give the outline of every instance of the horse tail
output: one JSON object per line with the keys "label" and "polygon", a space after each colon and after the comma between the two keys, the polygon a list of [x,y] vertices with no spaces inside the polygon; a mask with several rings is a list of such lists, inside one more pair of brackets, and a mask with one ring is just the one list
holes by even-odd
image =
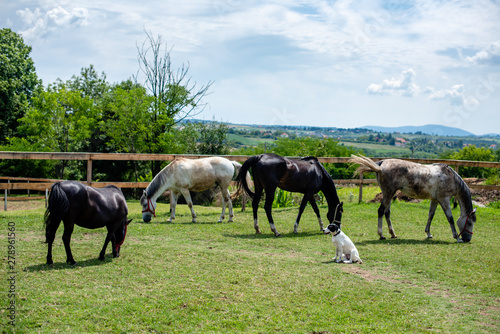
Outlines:
{"label": "horse tail", "polygon": [[67,196],[65,192],[62,188],[60,183],[55,183],[52,187],[48,202],[48,206],[45,212],[44,217],[44,221],[46,232],[46,239],[48,239],[49,234],[52,229],[58,227],[62,219],[68,211],[69,205],[69,201]]}
{"label": "horse tail", "polygon": [[370,158],[359,155],[359,156],[355,155],[351,155],[351,158],[347,161],[350,163],[358,164],[361,166],[355,171],[354,175],[357,175],[364,172],[373,172],[378,173],[381,171],[381,167],[378,165],[372,160]]}
{"label": "horse tail", "polygon": [[247,194],[253,199],[253,198],[255,194],[250,190],[249,186],[250,180],[250,176],[248,172],[250,168],[251,168],[261,159],[262,155],[257,155],[251,157],[245,161],[241,167],[239,172],[236,178],[236,182],[238,183],[238,188],[239,188],[243,187]]}

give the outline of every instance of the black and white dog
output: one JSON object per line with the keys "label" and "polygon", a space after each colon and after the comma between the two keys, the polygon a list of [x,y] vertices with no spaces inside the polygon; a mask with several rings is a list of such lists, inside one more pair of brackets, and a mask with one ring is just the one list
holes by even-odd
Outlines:
{"label": "black and white dog", "polygon": [[332,241],[336,248],[336,256],[333,258],[336,263],[344,262],[342,263],[353,263],[357,262],[362,263],[362,261],[359,256],[358,250],[356,248],[354,244],[348,236],[335,224],[331,224],[322,231],[326,234],[332,234]]}

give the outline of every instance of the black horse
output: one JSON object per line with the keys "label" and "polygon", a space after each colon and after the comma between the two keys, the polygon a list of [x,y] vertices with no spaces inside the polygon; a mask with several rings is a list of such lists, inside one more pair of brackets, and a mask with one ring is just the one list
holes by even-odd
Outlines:
{"label": "black horse", "polygon": [[[274,154],[263,154],[250,157],[244,162],[237,177],[237,182],[242,186],[252,199],[255,232],[260,234],[257,216],[257,211],[262,194],[264,189],[266,196],[264,206],[271,230],[275,233],[275,236],[280,236],[276,229],[271,213],[272,205],[277,187],[287,191],[303,193],[304,195],[294,227],[294,233],[297,233],[299,222],[305,207],[308,201],[317,215],[321,232],[323,229],[323,225],[318,208],[314,199],[314,195],[320,191],[322,191],[328,203],[328,210],[327,217],[329,222],[337,224],[340,227],[343,208],[343,203],[339,200],[334,183],[331,177],[318,160],[314,157],[307,157],[299,159],[290,159]],[[255,194],[249,188],[245,176],[249,169],[251,168],[254,180]]]}
{"label": "black horse", "polygon": [[99,256],[99,260],[104,260],[105,253],[108,243],[112,241],[113,257],[119,257],[120,248],[124,241],[126,235],[127,227],[131,220],[127,220],[128,209],[125,198],[121,190],[114,186],[108,186],[104,188],[94,188],[75,181],[63,181],[52,185],[47,211],[44,217],[46,229],[46,241],[48,245],[47,264],[53,264],[52,255],[52,245],[58,228],[62,219],[64,226],[64,232],[62,238],[65,247],[67,258],[66,262],[72,265],[76,264],[71,252],[70,244],[71,236],[75,225],[90,229],[106,227],[108,231],[104,245]]}

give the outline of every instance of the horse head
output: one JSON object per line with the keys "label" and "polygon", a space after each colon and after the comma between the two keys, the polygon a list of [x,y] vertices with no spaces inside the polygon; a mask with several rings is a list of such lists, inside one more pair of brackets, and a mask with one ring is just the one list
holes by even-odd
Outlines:
{"label": "horse head", "polygon": [[157,206],[156,201],[154,201],[150,198],[147,197],[147,194],[145,190],[144,190],[143,194],[140,199],[140,202],[142,207],[142,211],[143,221],[147,223],[151,221],[152,217],[152,216],[156,217],[155,211]]}
{"label": "horse head", "polygon": [[457,225],[460,231],[459,238],[461,235],[463,243],[464,242],[470,242],[472,237],[473,232],[473,228],[476,221],[476,209],[473,209],[471,212],[464,216],[461,216],[457,221]]}
{"label": "horse head", "polygon": [[343,202],[339,202],[335,207],[335,209],[329,209],[329,210],[327,214],[327,218],[330,224],[336,224],[339,228],[340,230],[341,226],[341,222],[343,210]]}
{"label": "horse head", "polygon": [[120,249],[124,242],[126,236],[128,224],[132,221],[132,219],[128,220],[125,219],[122,223],[114,233],[115,239],[115,244],[113,250],[113,257],[119,257],[119,255]]}

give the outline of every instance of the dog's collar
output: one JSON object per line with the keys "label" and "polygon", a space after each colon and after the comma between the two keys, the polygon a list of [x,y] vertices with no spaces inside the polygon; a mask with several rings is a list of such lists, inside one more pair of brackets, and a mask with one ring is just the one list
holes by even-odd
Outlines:
{"label": "dog's collar", "polygon": [[339,230],[338,231],[336,234],[331,234],[334,236],[340,235],[339,234],[343,231]]}

